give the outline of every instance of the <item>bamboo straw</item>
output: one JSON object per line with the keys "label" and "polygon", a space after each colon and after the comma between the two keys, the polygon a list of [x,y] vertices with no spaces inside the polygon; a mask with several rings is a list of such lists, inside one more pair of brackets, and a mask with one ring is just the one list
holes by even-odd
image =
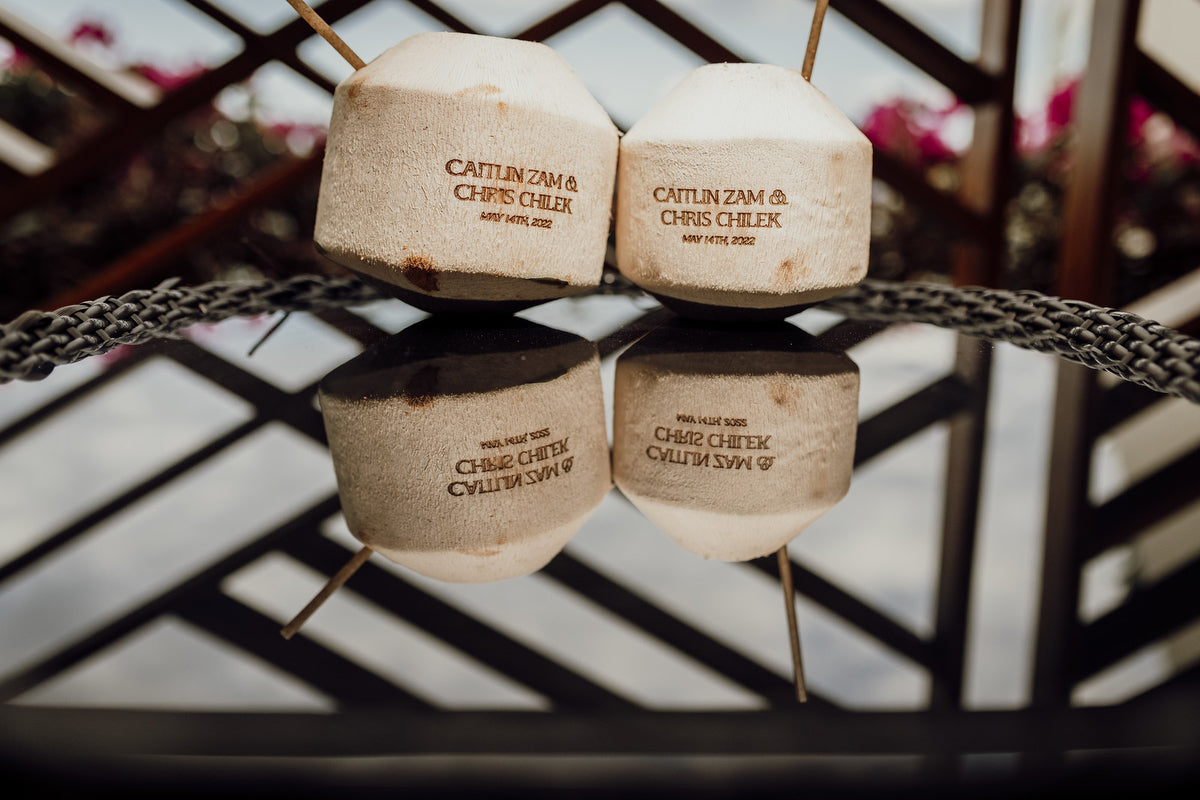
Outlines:
{"label": "bamboo straw", "polygon": [[301,18],[306,22],[336,50],[356,71],[364,67],[365,63],[320,16],[312,7],[302,0],[288,0],[289,4],[293,7]]}
{"label": "bamboo straw", "polygon": [[332,595],[369,559],[373,552],[372,548],[364,546],[336,573],[329,580],[313,599],[280,631],[284,639],[290,639],[323,604]]}

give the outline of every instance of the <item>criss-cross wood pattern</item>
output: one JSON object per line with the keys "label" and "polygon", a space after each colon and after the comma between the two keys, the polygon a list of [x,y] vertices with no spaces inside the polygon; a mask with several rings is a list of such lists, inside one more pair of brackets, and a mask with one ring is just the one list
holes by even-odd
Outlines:
{"label": "criss-cross wood pattern", "polygon": [[[347,710],[385,707],[399,714],[397,725],[429,732],[395,744],[395,752],[486,752],[489,736],[520,752],[1011,752],[1161,744],[1179,731],[1134,724],[1135,710],[1075,718],[1058,707],[991,718],[962,708],[968,617],[992,363],[990,348],[963,340],[948,372],[860,425],[856,466],[944,420],[949,427],[933,632],[925,638],[804,564],[793,563],[797,592],[928,672],[931,679],[930,711],[892,715],[843,715],[818,696],[816,719],[840,719],[825,742],[788,725],[790,709],[746,715],[655,714],[369,562],[353,579],[353,589],[379,606],[548,698],[563,719],[611,732],[593,748],[561,733],[555,722],[514,722],[503,714],[462,714],[463,722],[431,722],[428,702],[302,634],[286,644],[278,637],[276,622],[221,591],[222,580],[266,553],[279,552],[328,576],[348,554],[321,534],[321,525],[339,509],[336,496],[311,497],[306,509],[205,570],[0,682],[0,697],[8,701],[52,678],[165,614],[175,615],[317,688]],[[998,285],[1004,258],[1004,208],[1012,189],[1013,92],[1021,0],[984,0],[979,60],[964,60],[878,0],[834,0],[832,7],[888,48],[946,86],[975,110],[975,129],[958,195],[936,189],[907,164],[877,151],[875,176],[945,220],[959,239],[953,274],[961,282]],[[46,153],[41,166],[19,168],[14,156],[0,179],[0,222],[94,177],[106,162],[150,143],[175,119],[210,102],[218,92],[275,59],[328,92],[332,84],[297,57],[296,47],[312,33],[299,19],[262,34],[206,0],[185,0],[245,43],[241,53],[174,92],[149,99],[26,30],[8,14],[0,15],[0,32],[30,54],[38,65],[106,110],[106,126],[65,152]],[[169,359],[251,404],[252,418],[65,525],[0,567],[0,586],[47,559],[123,509],[172,484],[269,423],[280,423],[322,445],[325,437],[310,385],[290,393],[189,342],[159,342],[139,348],[92,379],[0,430],[0,446],[90,397],[150,357]],[[1073,625],[1080,559],[1073,543],[1067,560],[1049,558],[1044,586],[1043,636],[1065,636],[1039,649],[1039,670],[1071,683],[1200,611],[1186,588],[1198,567],[1193,565],[1089,627],[1075,654],[1082,666],[1061,672],[1064,653],[1046,655],[1045,648],[1075,648],[1062,627]],[[543,574],[779,708],[790,706],[790,687],[783,677],[566,553],[548,565]],[[306,158],[284,158],[268,173],[248,180],[227,203],[185,222],[51,301],[60,303],[148,284],[169,272],[181,253],[218,234],[233,220],[320,173],[320,152]],[[1187,475],[1194,474],[1195,453],[1169,468],[1170,473],[1103,508],[1104,534],[1086,547],[1126,540],[1156,515],[1190,500]],[[672,8],[654,0],[624,0],[623,6],[706,61],[739,61],[739,56]],[[1097,43],[1134,66],[1149,95],[1168,106],[1177,120],[1196,127],[1196,98],[1125,39]],[[272,720],[229,717],[243,734],[223,752],[234,752],[253,736],[280,738],[251,751],[278,754],[312,753],[314,745],[298,746],[286,714]],[[607,1],[578,0],[516,35],[538,41],[589,20]],[[1153,402],[1136,388],[1121,386],[1106,392],[1099,417],[1111,424]],[[176,753],[218,753],[217,720],[197,717],[193,736],[160,746]],[[657,310],[598,339],[601,354],[607,358],[664,317]],[[383,331],[347,312],[324,312],[320,318],[367,345],[383,337]],[[35,716],[87,730],[93,713],[23,709],[4,712],[14,725]],[[845,348],[880,332],[879,325],[843,322],[822,337]],[[139,725],[192,725],[189,715],[131,717],[124,744],[137,747]],[[466,24],[430,0],[409,1],[450,30],[472,32]],[[328,0],[317,8],[334,25],[370,0]],[[1065,442],[1081,464],[1089,451],[1078,437]],[[356,736],[315,752],[339,752],[364,738]],[[777,578],[773,558],[754,565]],[[1068,256],[1063,285],[1075,267]]]}
{"label": "criss-cross wood pattern", "polygon": [[[1135,386],[1106,386],[1087,370],[1062,364],[1058,377],[1043,566],[1044,595],[1039,618],[1033,700],[1042,707],[1067,707],[1075,687],[1141,650],[1200,621],[1200,597],[1186,587],[1200,575],[1200,557],[1179,563],[1169,575],[1148,585],[1138,585],[1123,604],[1084,624],[1079,617],[1081,573],[1090,561],[1116,548],[1134,544],[1156,526],[1194,506],[1198,497],[1195,478],[1200,461],[1200,448],[1159,463],[1155,471],[1100,504],[1090,499],[1094,459],[1099,437],[1136,418],[1163,412],[1162,398]],[[1124,136],[1130,98],[1139,94],[1195,136],[1200,136],[1200,97],[1134,43],[1142,6],[1141,0],[1122,0],[1096,6],[1088,68],[1082,80],[1076,113],[1078,133],[1076,178],[1068,188],[1063,226],[1073,234],[1064,240],[1058,284],[1060,294],[1107,305],[1115,299],[1116,254],[1112,236],[1126,148]],[[1194,335],[1200,328],[1200,303],[1192,298],[1189,311],[1167,324]],[[1164,686],[1195,687],[1200,679],[1200,664],[1193,663],[1167,678]]]}

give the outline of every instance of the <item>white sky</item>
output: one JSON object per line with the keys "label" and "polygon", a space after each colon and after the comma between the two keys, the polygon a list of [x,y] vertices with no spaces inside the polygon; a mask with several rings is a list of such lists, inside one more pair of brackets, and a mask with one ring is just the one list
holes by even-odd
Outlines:
{"label": "white sky", "polygon": [[[699,62],[695,56],[668,40],[625,7],[615,4],[548,41],[569,61],[620,126],[627,127]],[[238,52],[240,40],[196,11],[176,0],[128,0],[118,3],[95,0],[0,0],[1,4],[55,35],[66,36],[80,19],[102,19],[118,34],[117,59],[180,67],[196,63],[218,65]],[[944,104],[951,100],[945,89],[870,39],[834,11],[826,20],[813,82],[853,119],[860,122],[874,104],[899,96]],[[812,11],[811,0],[667,0],[667,4],[747,59],[799,67]],[[1081,70],[1091,6],[1089,0],[1041,0],[1025,4],[1018,81],[1018,109],[1025,114],[1038,109],[1057,80]],[[441,28],[435,21],[401,0],[381,0],[336,24],[336,29],[367,60],[413,33]],[[284,67],[272,63],[254,76],[260,113],[272,118],[326,123],[331,105],[326,95]],[[890,0],[890,4],[966,59],[976,54],[981,0]],[[487,34],[511,35],[561,7],[566,0],[441,0],[444,8]],[[291,19],[293,12],[283,0],[215,0],[257,30],[268,31]],[[300,55],[318,70],[340,81],[350,70],[331,49],[315,37],[300,46]],[[956,135],[965,140],[970,130],[959,130]]]}

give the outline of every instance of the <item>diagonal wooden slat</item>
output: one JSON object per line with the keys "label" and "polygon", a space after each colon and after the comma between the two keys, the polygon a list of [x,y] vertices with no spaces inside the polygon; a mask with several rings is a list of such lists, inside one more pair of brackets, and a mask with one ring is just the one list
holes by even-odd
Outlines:
{"label": "diagonal wooden slat", "polygon": [[970,392],[959,376],[951,374],[937,380],[859,424],[855,457],[855,467],[860,466],[910,437],[962,410],[970,397]]}
{"label": "diagonal wooden slat", "polygon": [[[22,417],[10,423],[0,430],[0,447],[33,428],[51,419],[57,414],[68,409],[77,402],[85,402],[96,392],[160,351],[161,345],[156,342],[151,342],[144,345],[128,348],[119,360],[109,364],[98,375],[51,400]],[[71,369],[70,364],[59,369]]]}
{"label": "diagonal wooden slat", "polygon": [[[265,37],[263,48],[245,51],[165,96],[152,107],[122,113],[108,125],[77,145],[70,153],[60,154],[56,164],[34,178],[19,181],[0,197],[0,223],[57,193],[72,189],[161,133],[164,128],[179,117],[202,106],[228,85],[244,80],[271,58],[270,49],[274,47],[294,47],[313,34],[307,24],[297,19]],[[334,22],[366,4],[370,0],[328,0],[319,7],[326,21]]]}
{"label": "diagonal wooden slat", "polygon": [[980,67],[964,60],[902,16],[877,0],[831,0],[831,7],[883,44],[948,88],[965,103],[973,104],[989,100],[996,92],[995,79]]}
{"label": "diagonal wooden slat", "polygon": [[300,59],[295,48],[286,46],[255,31],[235,17],[207,0],[183,0],[199,11],[241,38],[245,49],[261,47],[269,51],[275,60],[282,62],[314,84],[332,93],[335,87],[334,83]]}
{"label": "diagonal wooden slat", "polygon": [[[541,570],[543,574],[559,582],[565,587],[582,595],[719,674],[770,700],[773,705],[791,706],[795,704],[795,692],[791,682],[753,660],[668,613],[629,589],[566,553],[561,553]],[[811,707],[832,705],[829,701],[809,693]]]}
{"label": "diagonal wooden slat", "polygon": [[279,623],[223,594],[213,592],[190,599],[174,612],[182,619],[255,656],[335,699],[342,708],[380,708],[418,710],[434,710],[432,705],[387,680],[301,635],[285,641],[279,634]]}
{"label": "diagonal wooden slat", "polygon": [[1153,703],[1183,696],[1194,696],[1200,693],[1200,662],[1193,662],[1192,664],[1177,672],[1159,684],[1126,700],[1124,704],[1140,704]]}
{"label": "diagonal wooden slat", "polygon": [[737,63],[745,60],[714,39],[702,30],[657,0],[624,0],[624,4],[637,14],[702,58],[713,63]]}
{"label": "diagonal wooden slat", "polygon": [[1196,449],[1158,470],[1099,507],[1095,512],[1096,525],[1093,534],[1085,538],[1083,545],[1084,558],[1090,558],[1110,548],[1129,542],[1146,529],[1188,506],[1198,499],[1196,477],[1200,472],[1200,449]]}
{"label": "diagonal wooden slat", "polygon": [[31,56],[46,73],[83,92],[102,105],[118,111],[126,111],[153,106],[159,99],[161,93],[155,85],[138,75],[110,70],[96,64],[73,47],[48,35],[13,12],[0,5],[0,35]]}
{"label": "diagonal wooden slat", "polygon": [[[797,593],[817,603],[869,636],[921,666],[931,670],[935,665],[937,655],[933,645],[919,637],[884,614],[850,594],[830,581],[792,559],[793,582]],[[778,580],[779,576],[777,560],[772,556],[747,563]]]}
{"label": "diagonal wooden slat", "polygon": [[225,197],[218,200],[207,211],[183,221],[151,240],[128,252],[87,279],[61,292],[42,304],[47,309],[83,302],[95,297],[126,292],[144,285],[156,283],[174,272],[185,255],[209,242],[229,228],[242,222],[256,209],[288,192],[296,191],[303,182],[320,175],[324,148],[318,148],[314,154],[305,158],[285,157],[268,167]]}
{"label": "diagonal wooden slat", "polygon": [[513,38],[531,41],[543,41],[580,21],[601,8],[609,4],[610,0],[576,0],[570,4],[546,17],[520,33],[515,34]]}
{"label": "diagonal wooden slat", "polygon": [[[297,431],[322,444],[326,443],[324,425],[319,412],[308,402],[315,386],[307,387],[294,395],[284,391],[191,342],[178,341],[167,351],[172,359],[244,399],[261,412],[292,427]],[[295,397],[305,398],[303,403],[292,402]]]}
{"label": "diagonal wooden slat", "polygon": [[261,417],[242,424],[172,464],[85,514],[0,566],[0,584],[55,553],[113,515],[178,477],[182,476],[211,457],[218,454],[261,426],[265,419]]}
{"label": "diagonal wooden slat", "polygon": [[306,531],[315,531],[319,524],[341,508],[336,494],[320,500],[290,520],[121,617],[97,629],[80,639],[0,682],[0,702],[10,700],[61,673],[164,614],[172,612],[196,593],[214,590],[225,577],[271,550],[283,541]]}
{"label": "diagonal wooden slat", "polygon": [[1162,394],[1130,382],[1122,382],[1102,393],[1099,402],[1097,425],[1097,435],[1107,433],[1125,421],[1153,407],[1168,398]]}
{"label": "diagonal wooden slat", "polygon": [[1093,675],[1144,647],[1200,619],[1200,593],[1195,589],[1200,583],[1200,557],[1150,586],[1135,589],[1121,605],[1082,628],[1074,678],[1077,682]]}
{"label": "diagonal wooden slat", "polygon": [[53,149],[43,144],[1,118],[0,121],[0,167],[9,173],[3,178],[11,179],[19,175],[28,177],[37,175],[49,168],[54,163],[55,155]]}
{"label": "diagonal wooden slat", "polygon": [[[411,5],[417,8],[447,27],[450,31],[462,33],[478,34],[479,32],[431,0],[405,0]],[[324,4],[319,10],[324,14]]]}
{"label": "diagonal wooden slat", "polygon": [[1135,86],[1150,104],[1166,113],[1177,124],[1188,130],[1192,136],[1200,139],[1200,100],[1192,89],[1145,52],[1139,50],[1134,57]]}
{"label": "diagonal wooden slat", "polygon": [[[417,626],[451,646],[518,682],[546,696],[556,709],[627,709],[635,707],[631,702],[436,598],[429,595],[375,564],[367,562],[354,575],[346,587],[400,618]],[[281,549],[292,557],[323,574],[331,575],[347,560],[347,550],[321,536],[292,537]]]}
{"label": "diagonal wooden slat", "polygon": [[256,416],[216,438],[85,514],[6,563],[0,566],[0,584],[25,569],[54,553],[108,518],[187,473],[272,421],[305,420],[301,431],[311,433],[314,414],[310,399],[315,389],[315,384],[290,395],[277,396],[277,402],[258,403]]}

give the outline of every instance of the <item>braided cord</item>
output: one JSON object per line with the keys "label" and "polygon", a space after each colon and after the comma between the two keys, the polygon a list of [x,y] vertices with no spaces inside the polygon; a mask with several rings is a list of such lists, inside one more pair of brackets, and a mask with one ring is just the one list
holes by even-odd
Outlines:
{"label": "braided cord", "polygon": [[1048,296],[1032,290],[1011,291],[867,280],[847,292],[822,303],[821,307],[862,321],[927,323],[972,337],[1011,344],[1025,349],[1054,354],[1066,360],[1110,373],[1153,390],[1200,403],[1200,341],[1172,329],[1128,312],[1099,307],[1085,302]]}
{"label": "braided cord", "polygon": [[[1052,354],[1158,391],[1200,403],[1200,341],[1133,314],[1024,290],[1009,291],[869,280],[821,304],[821,308],[863,321],[928,323],[969,336]],[[215,282],[193,287],[176,287],[174,279],[149,290],[138,290],[48,312],[31,311],[0,327],[0,380],[36,380],[47,376],[54,367],[106,352],[118,346],[171,335],[189,325],[277,311],[310,311],[361,304],[382,298],[383,294],[359,281],[307,275],[281,281]]]}
{"label": "braided cord", "polygon": [[337,279],[307,274],[280,281],[213,282],[194,287],[176,287],[177,279],[168,280],[149,290],[134,290],[117,297],[105,297],[49,312],[29,311],[0,327],[0,380],[38,380],[49,374],[55,366],[72,363],[93,355],[100,355],[124,344],[141,344],[153,338],[169,338],[181,329],[199,323],[216,323],[235,316],[250,316],[277,311],[310,311],[360,304],[381,298],[380,292],[356,279]]}

